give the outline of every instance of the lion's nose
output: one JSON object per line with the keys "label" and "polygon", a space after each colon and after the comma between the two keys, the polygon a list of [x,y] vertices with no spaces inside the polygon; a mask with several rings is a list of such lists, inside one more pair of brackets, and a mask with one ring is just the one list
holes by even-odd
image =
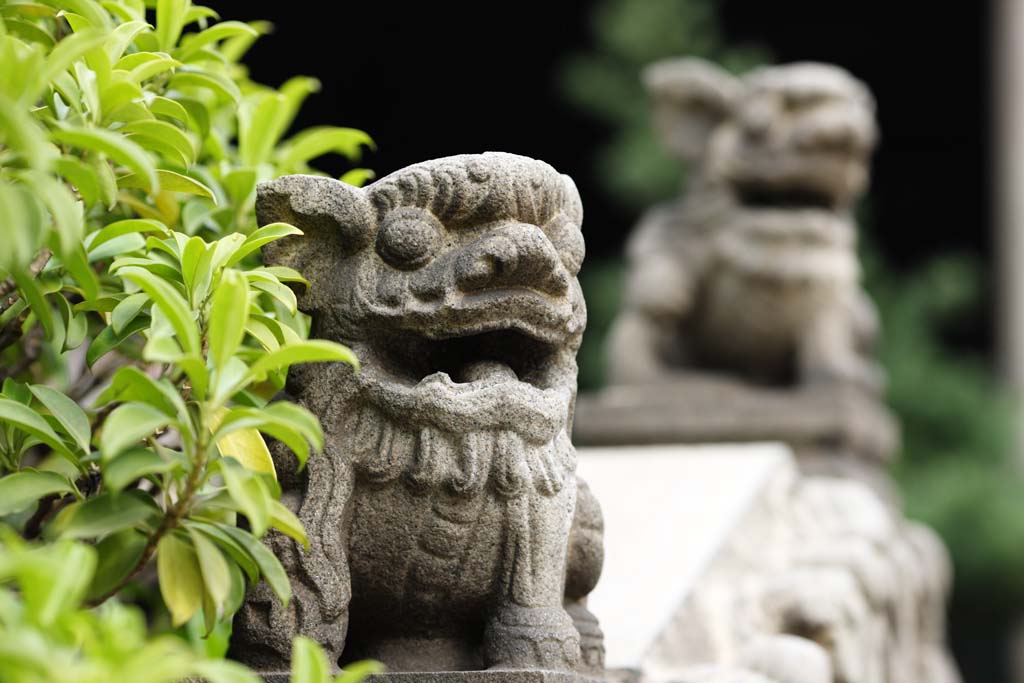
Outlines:
{"label": "lion's nose", "polygon": [[568,290],[570,278],[554,246],[543,231],[534,225],[517,223],[500,227],[466,246],[455,261],[455,281],[461,291],[470,292],[516,287],[533,289],[554,295],[564,295]]}
{"label": "lion's nose", "polygon": [[823,108],[814,112],[795,130],[794,141],[798,148],[811,151],[833,151],[843,153],[860,153],[868,151],[874,145],[876,134],[873,120],[863,112],[852,108],[835,105]]}

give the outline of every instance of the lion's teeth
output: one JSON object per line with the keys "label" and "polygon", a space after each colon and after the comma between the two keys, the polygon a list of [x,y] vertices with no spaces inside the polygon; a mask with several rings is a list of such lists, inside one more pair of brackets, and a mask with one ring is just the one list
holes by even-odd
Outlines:
{"label": "lion's teeth", "polygon": [[518,377],[513,369],[508,365],[499,361],[489,360],[481,360],[469,363],[460,370],[456,378],[458,382],[469,383],[486,380],[495,381],[518,381]]}
{"label": "lion's teeth", "polygon": [[451,377],[445,372],[439,371],[431,374],[421,379],[418,384],[421,385],[432,383],[452,384]]}

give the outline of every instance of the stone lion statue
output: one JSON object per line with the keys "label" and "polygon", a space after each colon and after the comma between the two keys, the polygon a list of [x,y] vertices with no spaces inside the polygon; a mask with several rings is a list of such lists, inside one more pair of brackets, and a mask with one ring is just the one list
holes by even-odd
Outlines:
{"label": "stone lion statue", "polygon": [[868,160],[877,139],[873,98],[865,86],[842,69],[824,64],[804,63],[758,68],[740,79],[701,59],[683,58],[660,61],[647,68],[643,79],[653,98],[655,126],[666,147],[693,170],[683,197],[648,211],[629,239],[623,310],[611,330],[608,349],[609,380],[614,384],[639,384],[668,379],[691,370],[723,370],[764,384],[787,385],[839,380],[878,390],[883,380],[869,354],[878,330],[874,308],[860,287],[853,206],[868,182]]}
{"label": "stone lion statue", "polygon": [[[258,585],[235,622],[235,652],[264,671],[286,671],[291,637],[300,632],[324,644],[333,660],[379,659],[394,671],[419,671],[534,668],[568,671],[600,669],[603,653],[601,630],[582,602],[598,580],[602,562],[601,515],[596,501],[575,475],[576,454],[569,437],[576,391],[576,355],[587,316],[577,276],[584,254],[581,201],[572,180],[542,162],[504,153],[446,157],[410,166],[361,189],[328,178],[292,175],[258,186],[257,213],[261,225],[283,220],[305,232],[266,248],[267,264],[297,268],[312,284],[299,298],[300,309],[311,316],[312,336],[349,344],[362,363],[358,373],[346,364],[309,366],[290,372],[286,392],[321,418],[327,447],[300,475],[281,481],[285,499],[306,526],[312,546],[307,553],[280,535],[271,540],[292,578],[296,597],[285,607]],[[280,448],[276,458],[292,458]]]}

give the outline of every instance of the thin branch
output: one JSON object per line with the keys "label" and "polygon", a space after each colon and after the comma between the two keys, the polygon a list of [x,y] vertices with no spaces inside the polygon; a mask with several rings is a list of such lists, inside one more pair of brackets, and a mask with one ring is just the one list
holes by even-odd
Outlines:
{"label": "thin branch", "polygon": [[160,540],[168,533],[177,528],[181,520],[188,514],[202,479],[206,464],[205,453],[206,448],[204,443],[200,443],[199,458],[190,474],[183,492],[181,496],[175,504],[164,516],[159,526],[149,539],[133,569],[115,585],[102,595],[89,601],[90,606],[98,606],[115,595],[140,573],[146,566],[155,554]]}
{"label": "thin branch", "polygon": [[[18,296],[10,296],[15,292],[16,286],[13,278],[8,278],[0,282],[0,315],[18,300]],[[31,278],[36,278],[42,271],[52,256],[52,251],[48,248],[43,248],[28,266],[27,271]]]}
{"label": "thin branch", "polygon": [[36,511],[26,523],[23,534],[24,538],[31,540],[38,538],[41,532],[42,527],[46,520],[50,517],[54,507],[54,503],[61,497],[56,494],[49,494],[42,498],[39,503]]}
{"label": "thin branch", "polygon": [[[4,328],[0,329],[0,352],[12,345],[20,339],[23,333],[23,327],[31,310],[27,308],[7,324]],[[8,371],[8,375],[13,374]]]}

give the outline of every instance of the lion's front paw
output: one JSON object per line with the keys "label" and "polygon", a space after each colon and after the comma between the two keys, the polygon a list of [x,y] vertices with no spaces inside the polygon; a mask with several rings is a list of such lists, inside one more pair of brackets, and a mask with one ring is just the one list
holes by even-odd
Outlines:
{"label": "lion's front paw", "polygon": [[484,655],[487,666],[492,669],[513,669],[534,668],[554,670],[574,670],[579,666],[581,655],[579,634],[570,617],[561,606],[532,608],[516,606],[506,606],[499,609],[489,620],[484,633]]}
{"label": "lion's front paw", "polygon": [[825,364],[806,365],[802,373],[802,380],[805,385],[812,386],[847,384],[858,387],[870,395],[879,395],[884,394],[887,382],[886,373],[881,367],[870,361],[857,357],[853,357]]}

